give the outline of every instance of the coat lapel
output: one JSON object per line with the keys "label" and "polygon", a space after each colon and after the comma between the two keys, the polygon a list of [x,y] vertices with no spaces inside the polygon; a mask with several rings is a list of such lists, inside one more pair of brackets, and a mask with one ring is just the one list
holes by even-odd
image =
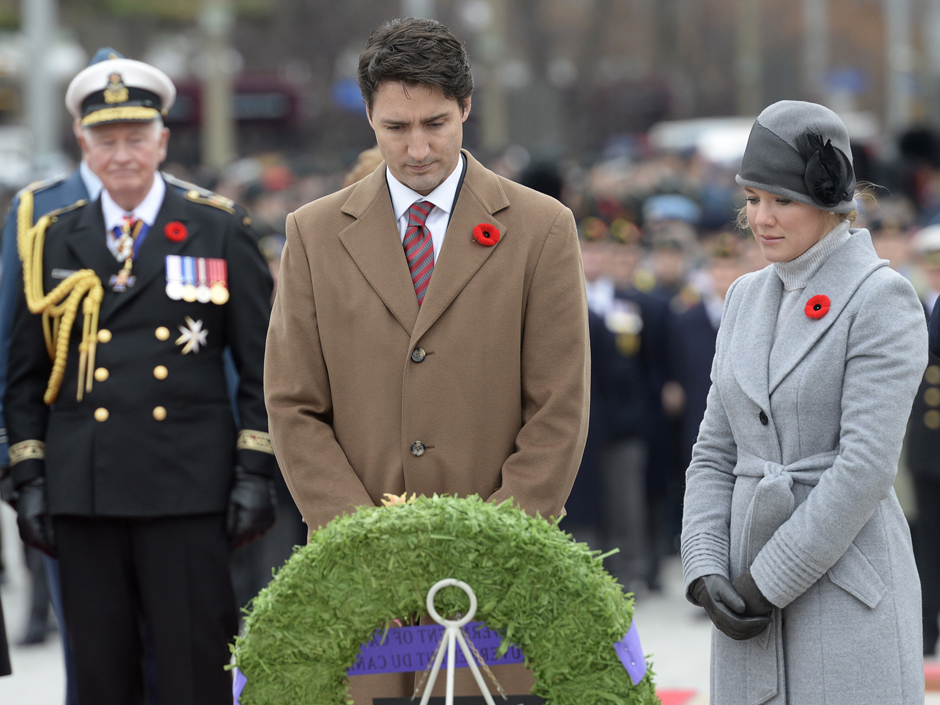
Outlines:
{"label": "coat lapel", "polygon": [[[885,260],[879,259],[871,243],[871,238],[866,230],[856,232],[830,256],[809,281],[799,301],[789,316],[770,352],[769,390],[771,394],[813,347],[838,318],[856,290],[871,273],[888,264]],[[809,299],[817,295],[826,295],[830,301],[830,309],[822,318],[812,319],[803,312]]]}
{"label": "coat lapel", "polygon": [[[763,410],[769,410],[768,360],[774,337],[774,329],[782,291],[782,283],[771,267],[767,267],[754,275],[743,294],[744,299],[741,304],[732,335],[730,360],[735,378],[743,391]],[[753,361],[757,364],[735,364],[741,360]]]}
{"label": "coat lapel", "polygon": [[108,279],[119,270],[120,265],[107,247],[105,225],[99,200],[84,207],[75,227],[67,232],[65,236],[66,245],[78,259],[83,268],[92,269],[107,288]]}
{"label": "coat lapel", "polygon": [[[416,340],[422,336],[444,312],[483,264],[502,244],[507,234],[506,226],[492,215],[508,206],[509,202],[497,178],[465,151],[467,159],[467,172],[441,248],[411,339]],[[472,237],[473,230],[479,223],[488,223],[499,229],[500,239],[495,246],[483,246]]]}
{"label": "coat lapel", "polygon": [[386,181],[386,170],[381,166],[355,186],[341,210],[357,219],[339,234],[341,242],[369,284],[409,335],[413,331],[419,308],[411,276],[398,231]]}
{"label": "coat lapel", "polygon": [[[101,317],[106,318],[133,299],[158,276],[165,276],[165,256],[173,254],[180,254],[189,248],[191,242],[200,236],[199,223],[187,220],[186,215],[188,203],[173,187],[168,186],[163,203],[134,261],[132,272],[136,279],[135,284],[124,292],[106,296],[102,306]],[[180,221],[187,229],[187,237],[179,242],[173,242],[164,235],[165,226],[172,220]],[[108,281],[102,279],[107,293],[110,289]]]}

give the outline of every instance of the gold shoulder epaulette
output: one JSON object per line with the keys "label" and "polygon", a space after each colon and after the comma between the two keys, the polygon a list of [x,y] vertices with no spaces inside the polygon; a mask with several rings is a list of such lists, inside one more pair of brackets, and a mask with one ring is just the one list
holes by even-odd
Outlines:
{"label": "gold shoulder epaulette", "polygon": [[187,192],[185,196],[187,200],[197,203],[212,206],[232,214],[235,213],[235,204],[232,200],[216,194],[212,194],[209,196],[205,196],[195,189]]}
{"label": "gold shoulder epaulette", "polygon": [[45,215],[50,218],[50,222],[55,222],[60,215],[83,207],[89,203],[86,199],[81,199],[72,204],[50,212]]}
{"label": "gold shoulder epaulette", "polygon": [[34,204],[33,191],[26,190],[20,194],[20,201],[17,213],[17,246],[22,265],[24,288],[27,306],[31,313],[42,316],[42,325],[48,353],[54,364],[44,398],[45,403],[51,405],[57,398],[65,371],[71,332],[80,304],[83,312],[83,336],[80,345],[77,400],[82,401],[84,391],[91,392],[97,340],[98,315],[103,297],[103,284],[92,269],[84,269],[73,273],[46,295],[43,289],[43,254],[45,235],[50,224],[56,221],[59,215],[84,206],[87,201],[81,200],[69,206],[41,216],[33,225]]}
{"label": "gold shoulder epaulette", "polygon": [[210,190],[179,178],[165,172],[160,172],[167,183],[185,192],[186,199],[195,202],[213,206],[230,213],[235,213],[235,202]]}

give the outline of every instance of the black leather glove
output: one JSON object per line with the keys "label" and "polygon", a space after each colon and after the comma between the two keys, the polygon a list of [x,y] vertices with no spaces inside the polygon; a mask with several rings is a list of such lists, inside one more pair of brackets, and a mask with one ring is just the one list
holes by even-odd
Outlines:
{"label": "black leather glove", "polygon": [[32,479],[17,487],[16,507],[17,511],[17,523],[20,535],[25,544],[37,549],[51,557],[55,557],[55,548],[52,519],[47,510],[45,478],[40,476]]}
{"label": "black leather glove", "polygon": [[701,577],[695,580],[690,587],[690,592],[694,600],[704,608],[715,626],[726,635],[737,640],[751,639],[761,633],[770,622],[770,616],[745,616],[746,604],[744,599],[738,594],[729,580],[721,575],[714,574]]}
{"label": "black leather glove", "polygon": [[775,606],[767,600],[758,587],[749,571],[746,571],[733,581],[732,586],[739,595],[743,598],[745,605],[744,615],[748,616],[758,616],[769,615]]}
{"label": "black leather glove", "polygon": [[276,499],[274,481],[268,477],[249,473],[241,465],[236,465],[234,470],[235,480],[230,494],[227,519],[227,532],[232,547],[237,549],[259,538],[274,525],[276,516]]}

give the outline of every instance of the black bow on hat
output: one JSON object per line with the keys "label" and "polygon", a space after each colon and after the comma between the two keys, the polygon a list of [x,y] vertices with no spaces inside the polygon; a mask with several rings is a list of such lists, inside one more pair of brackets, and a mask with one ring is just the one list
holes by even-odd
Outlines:
{"label": "black bow on hat", "polygon": [[852,166],[845,154],[827,139],[824,145],[822,136],[809,131],[796,140],[801,154],[806,164],[804,175],[804,183],[809,195],[825,208],[831,208],[843,202],[852,200],[856,184]]}

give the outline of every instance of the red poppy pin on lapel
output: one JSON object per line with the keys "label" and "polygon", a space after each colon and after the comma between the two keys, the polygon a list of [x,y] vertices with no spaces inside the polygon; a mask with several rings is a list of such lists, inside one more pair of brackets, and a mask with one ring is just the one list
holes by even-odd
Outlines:
{"label": "red poppy pin on lapel", "polygon": [[186,239],[188,232],[184,224],[178,221],[171,221],[165,227],[164,232],[167,239],[173,242],[180,242]]}
{"label": "red poppy pin on lapel", "polygon": [[473,228],[473,238],[479,243],[484,246],[491,247],[498,243],[500,236],[498,229],[493,225],[486,223],[481,223]]}
{"label": "red poppy pin on lapel", "polygon": [[830,301],[828,297],[824,295],[815,295],[808,300],[804,309],[807,316],[813,319],[819,319],[826,315],[830,308]]}

